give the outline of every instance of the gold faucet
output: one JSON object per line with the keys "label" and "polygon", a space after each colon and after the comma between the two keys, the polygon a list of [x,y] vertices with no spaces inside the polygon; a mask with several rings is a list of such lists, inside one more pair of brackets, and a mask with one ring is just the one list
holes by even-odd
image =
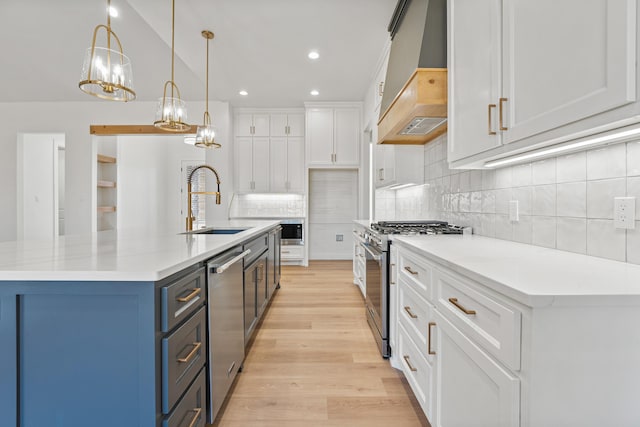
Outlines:
{"label": "gold faucet", "polygon": [[[195,218],[192,211],[191,199],[192,195],[216,195],[216,204],[221,205],[220,182],[219,175],[215,169],[207,165],[200,165],[192,170],[188,177],[187,184],[187,198],[188,196],[187,205],[186,231],[192,231]],[[217,191],[215,192],[192,192],[192,178],[194,174],[197,170],[203,168],[208,169],[216,175]]]}

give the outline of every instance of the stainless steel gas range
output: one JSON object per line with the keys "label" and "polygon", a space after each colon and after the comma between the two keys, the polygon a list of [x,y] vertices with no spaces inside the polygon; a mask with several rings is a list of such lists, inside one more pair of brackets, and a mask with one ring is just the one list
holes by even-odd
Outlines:
{"label": "stainless steel gas range", "polygon": [[389,250],[391,242],[389,235],[424,235],[447,234],[463,234],[464,228],[441,221],[381,221],[373,224],[365,231],[365,242],[361,243],[366,257],[365,280],[366,286],[366,304],[367,320],[381,351],[383,357],[388,358],[391,354],[389,343]]}

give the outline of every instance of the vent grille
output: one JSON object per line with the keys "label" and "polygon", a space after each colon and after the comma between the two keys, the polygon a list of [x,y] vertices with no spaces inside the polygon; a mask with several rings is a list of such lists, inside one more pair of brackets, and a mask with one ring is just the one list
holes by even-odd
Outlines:
{"label": "vent grille", "polygon": [[424,135],[428,133],[446,123],[447,118],[421,117],[416,117],[399,133],[402,135]]}

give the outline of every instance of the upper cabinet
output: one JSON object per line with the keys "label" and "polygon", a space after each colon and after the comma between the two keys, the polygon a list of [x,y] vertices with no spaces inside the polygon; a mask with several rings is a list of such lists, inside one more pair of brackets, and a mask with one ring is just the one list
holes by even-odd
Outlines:
{"label": "upper cabinet", "polygon": [[305,189],[304,183],[304,152],[305,116],[303,110],[263,109],[237,109],[235,116],[235,126],[236,188],[239,193],[261,192],[282,193],[288,192],[303,193]]}
{"label": "upper cabinet", "polygon": [[235,115],[235,136],[246,137],[253,136],[262,137],[266,136],[266,137],[270,136],[270,114],[258,113],[254,114],[250,113],[239,113]]}
{"label": "upper cabinet", "polygon": [[277,113],[273,114],[270,114],[270,135],[278,137],[304,137],[305,121],[305,117],[303,113],[294,113],[290,114],[282,113]]}
{"label": "upper cabinet", "polygon": [[335,103],[331,104],[307,103],[306,118],[306,137],[307,167],[359,167],[359,160],[361,125],[361,103]]}
{"label": "upper cabinet", "polygon": [[551,1],[497,0],[448,0],[449,133],[448,158],[453,167],[479,167],[488,159],[504,156],[517,150],[521,151],[621,126],[624,121],[638,114],[636,89],[637,81],[635,64],[637,55],[636,35],[637,21],[636,0]]}

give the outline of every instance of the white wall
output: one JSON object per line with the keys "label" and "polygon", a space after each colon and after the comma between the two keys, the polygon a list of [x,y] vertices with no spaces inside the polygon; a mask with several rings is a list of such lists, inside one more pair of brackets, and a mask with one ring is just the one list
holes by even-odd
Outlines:
{"label": "white wall", "polygon": [[[3,154],[0,159],[0,241],[15,240],[17,236],[17,139],[19,133],[65,133],[66,198],[65,227],[68,235],[91,232],[92,228],[92,212],[94,208],[92,201],[96,195],[92,175],[95,170],[95,151],[89,131],[89,126],[93,124],[149,124],[153,123],[156,107],[155,102],[141,102],[119,103],[104,101],[88,101],[90,102],[26,103],[0,103],[0,150]],[[209,102],[209,108],[214,124],[220,128],[220,141],[228,146],[229,124],[229,104],[221,102]],[[197,123],[201,120],[205,102],[188,102],[190,122]],[[216,162],[224,162],[230,159],[226,154],[211,155]],[[226,171],[230,163],[219,166]],[[227,181],[231,183],[231,172]]]}
{"label": "white wall", "polygon": [[[376,191],[376,219],[443,219],[459,225],[472,226],[475,234],[617,260],[640,264],[640,221],[636,221],[635,230],[616,229],[613,224],[614,197],[629,196],[636,198],[636,211],[640,213],[640,141],[629,142],[494,170],[449,170],[446,160],[447,139],[445,135],[424,147],[425,181],[424,185],[392,192],[380,190]],[[520,218],[518,222],[509,220],[509,201],[518,201]]]}

